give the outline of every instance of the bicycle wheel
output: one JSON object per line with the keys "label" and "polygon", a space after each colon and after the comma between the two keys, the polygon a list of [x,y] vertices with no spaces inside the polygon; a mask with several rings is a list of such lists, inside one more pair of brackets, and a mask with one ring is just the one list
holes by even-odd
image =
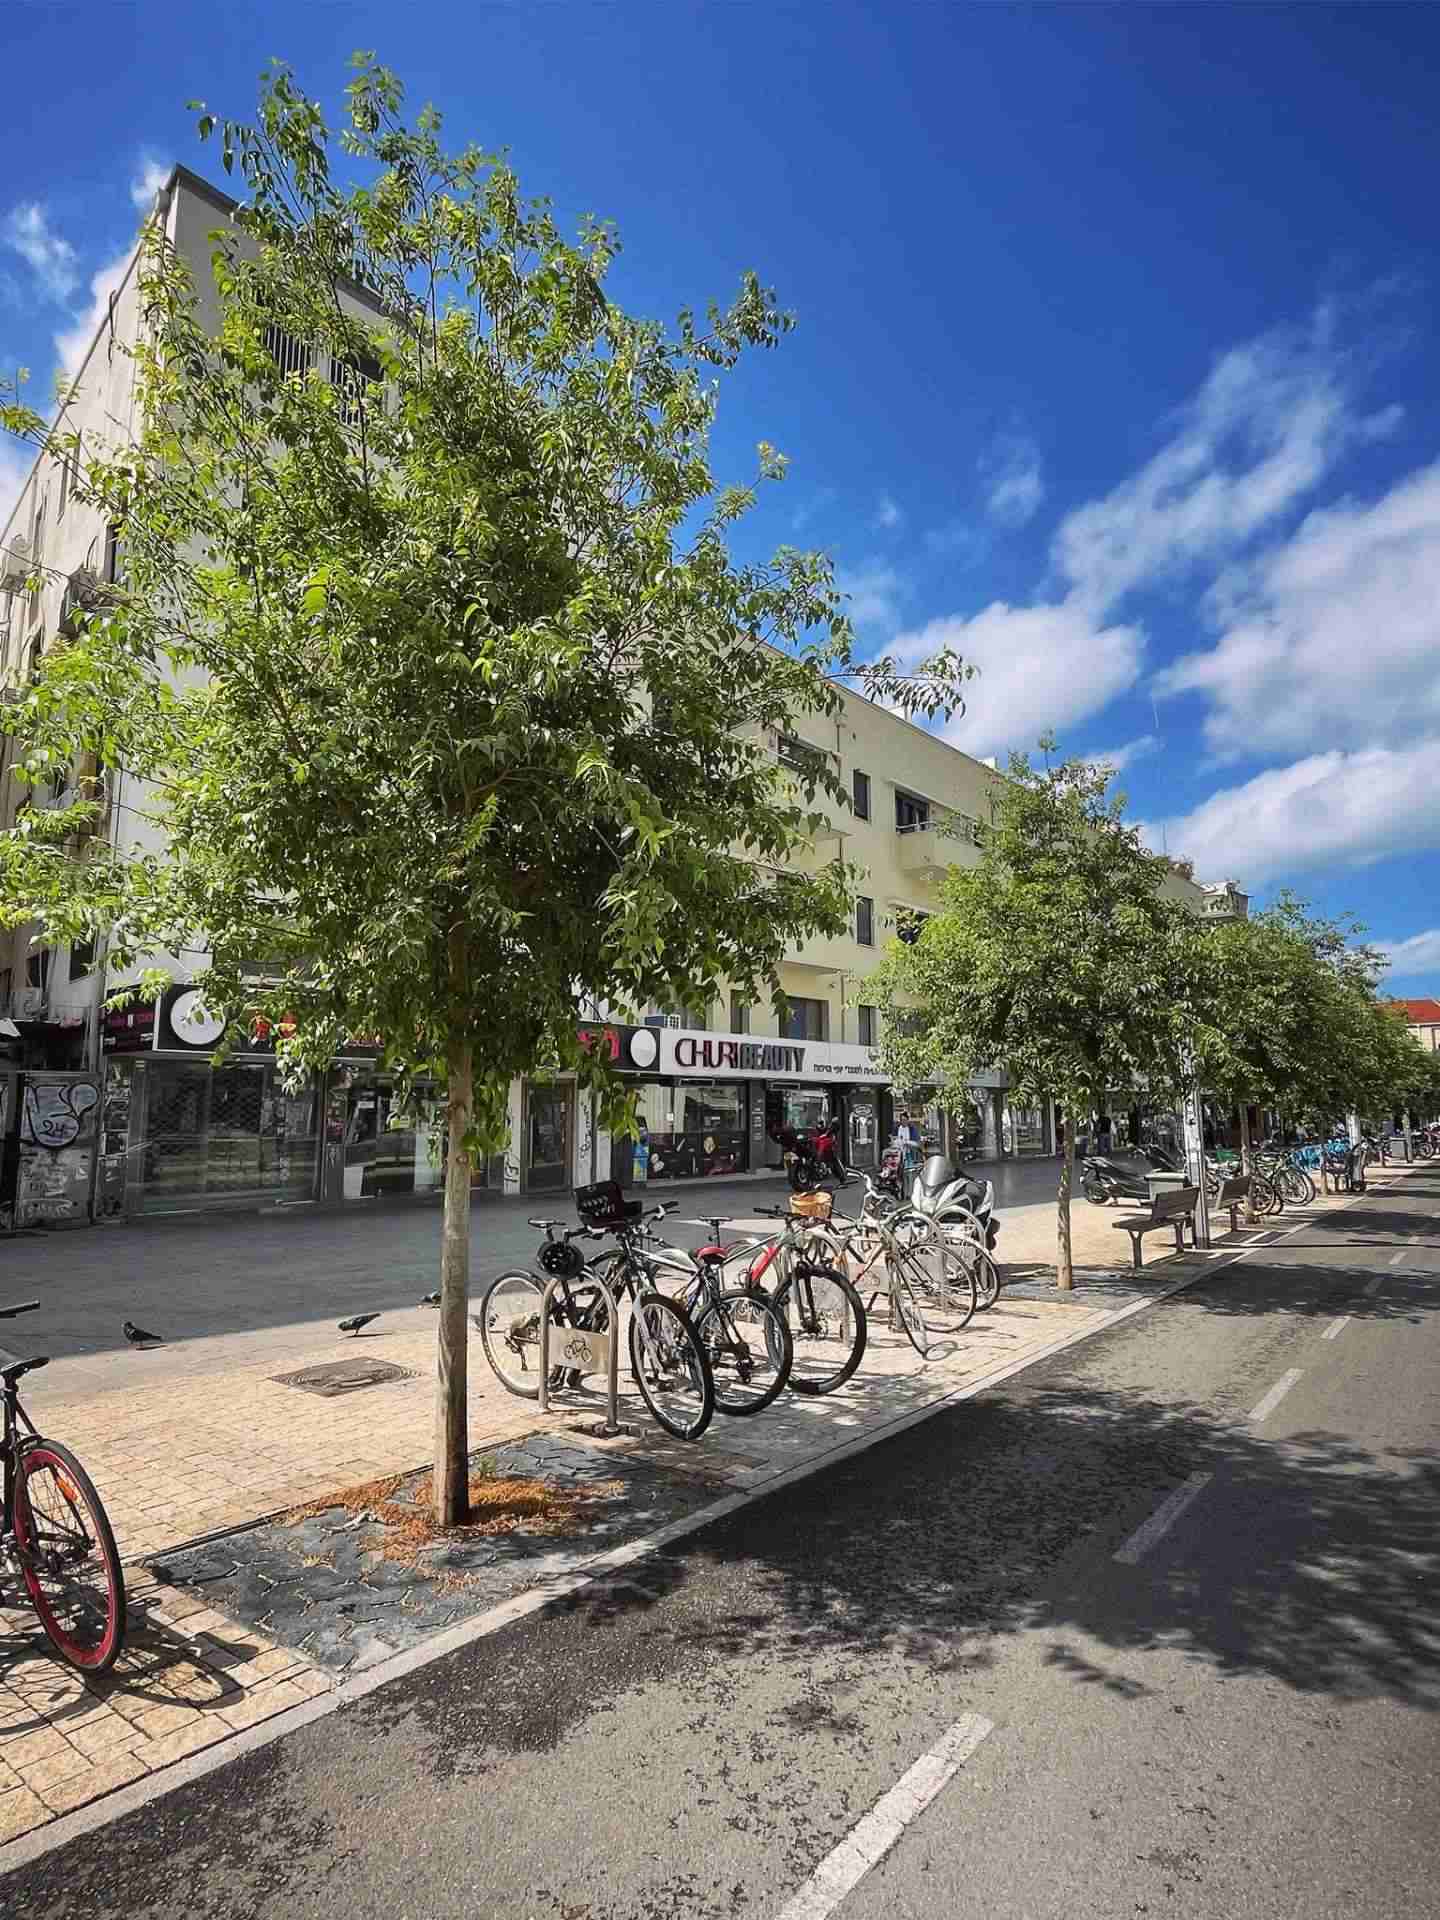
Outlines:
{"label": "bicycle wheel", "polygon": [[850,1280],[839,1269],[795,1259],[771,1299],[785,1320],[792,1337],[794,1356],[789,1385],[797,1393],[822,1394],[834,1391],[850,1379],[860,1364],[867,1342],[867,1321],[860,1297]]}
{"label": "bicycle wheel", "polygon": [[965,1258],[965,1246],[955,1246],[938,1236],[927,1243],[896,1253],[902,1274],[918,1303],[928,1333],[957,1333],[967,1325],[977,1309],[976,1267]]}
{"label": "bicycle wheel", "polygon": [[971,1252],[961,1248],[961,1256],[972,1269],[977,1294],[977,1310],[984,1311],[994,1306],[999,1297],[1002,1282],[998,1265],[984,1246],[977,1246]]}
{"label": "bicycle wheel", "polygon": [[766,1295],[747,1289],[732,1289],[710,1298],[694,1317],[694,1326],[713,1375],[716,1410],[727,1415],[746,1416],[765,1410],[778,1397],[789,1379],[794,1359],[793,1339],[785,1319]]}
{"label": "bicycle wheel", "polygon": [[657,1423],[677,1439],[697,1439],[710,1423],[716,1404],[715,1384],[703,1346],[689,1317],[675,1300],[657,1293],[644,1293],[636,1300],[630,1321],[629,1338],[631,1365],[636,1385]]}
{"label": "bicycle wheel", "polygon": [[892,1317],[905,1333],[916,1351],[924,1358],[928,1356],[929,1339],[924,1317],[912,1286],[901,1267],[897,1264],[890,1271],[890,1294]]}
{"label": "bicycle wheel", "polygon": [[14,1534],[25,1582],[45,1634],[60,1657],[85,1672],[105,1672],[113,1665],[124,1643],[126,1612],[123,1576],[114,1534],[93,1483],[68,1447],[38,1438],[22,1447],[15,1486]]}
{"label": "bicycle wheel", "polygon": [[[490,1367],[506,1390],[520,1397],[539,1399],[540,1311],[545,1284],[527,1270],[513,1270],[496,1277],[485,1290],[473,1319],[481,1335],[483,1348]],[[552,1329],[552,1353],[558,1348],[553,1329],[568,1323],[564,1299],[554,1295],[551,1305]],[[563,1384],[565,1369],[552,1359],[551,1388]],[[594,1317],[576,1313],[576,1324],[588,1325]],[[603,1309],[596,1321],[597,1328],[604,1328]]]}

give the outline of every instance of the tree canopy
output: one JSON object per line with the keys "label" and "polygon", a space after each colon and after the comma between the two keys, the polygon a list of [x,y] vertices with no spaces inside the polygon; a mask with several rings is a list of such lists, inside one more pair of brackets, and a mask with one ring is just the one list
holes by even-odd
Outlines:
{"label": "tree canopy", "polygon": [[[214,1013],[286,1022],[282,1055],[291,1066],[322,1065],[349,1036],[379,1036],[393,1072],[447,1083],[449,1132],[436,1486],[447,1519],[463,1498],[468,1162],[503,1141],[506,1088],[515,1075],[567,1068],[600,1092],[608,1119],[624,1121],[624,1096],[607,1063],[577,1042],[581,1010],[699,999],[723,979],[758,997],[795,941],[845,924],[849,876],[786,865],[810,835],[818,795],[845,800],[823,759],[797,785],[777,768],[765,735],[836,708],[838,681],[923,714],[957,705],[967,668],[949,652],[907,676],[887,660],[862,663],[827,558],[784,548],[764,564],[736,565],[729,541],[756,488],[718,485],[707,453],[719,377],[749,351],[773,349],[792,325],[769,289],[747,274],[733,303],[667,327],[625,314],[604,290],[619,238],[593,218],[570,240],[500,155],[445,148],[433,108],[406,124],[399,81],[369,55],[357,55],[338,136],[283,64],[266,75],[253,124],[196,115],[244,192],[199,278],[152,226],[143,265],[144,335],[135,350],[142,430],[138,444],[84,446],[80,494],[121,530],[124,589],[47,660],[12,716],[32,777],[84,754],[96,776],[69,807],[30,817],[0,848],[0,913],[56,942],[101,936],[117,969],[203,948],[203,991]],[[123,767],[156,831],[76,848],[104,813],[104,779]],[[46,423],[11,404],[3,424],[43,441]],[[757,481],[779,479],[785,462],[762,444]],[[343,185],[331,166],[338,146],[357,178]]]}
{"label": "tree canopy", "polygon": [[1108,771],[1075,759],[1040,771],[1019,754],[993,792],[991,818],[980,825],[978,862],[950,868],[941,885],[939,910],[908,940],[892,941],[874,984],[888,1011],[881,1051],[898,1084],[938,1083],[947,1102],[958,1106],[975,1071],[1001,1065],[1021,1098],[1059,1098],[1070,1120],[1060,1187],[1058,1284],[1071,1285],[1069,1206],[1075,1118],[1103,1104],[1107,1090],[1143,1086],[1155,1097],[1178,1091],[1191,1077],[1190,1046],[1199,990],[1195,917],[1163,891],[1169,864],[1143,847],[1138,829],[1125,823],[1123,798],[1108,792]]}

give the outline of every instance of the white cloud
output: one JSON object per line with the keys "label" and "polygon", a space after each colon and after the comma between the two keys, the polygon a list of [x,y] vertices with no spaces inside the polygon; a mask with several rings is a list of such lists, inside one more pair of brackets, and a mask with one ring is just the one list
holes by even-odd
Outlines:
{"label": "white cloud", "polygon": [[930,552],[963,567],[974,567],[989,556],[992,543],[989,531],[960,517],[950,522],[928,530],[925,536],[925,544]]}
{"label": "white cloud", "polygon": [[1034,440],[1022,432],[1011,431],[999,436],[990,450],[980,458],[978,466],[987,491],[987,509],[991,518],[1003,527],[1015,529],[1028,523],[1040,506],[1045,492],[1040,451]]}
{"label": "white cloud", "polygon": [[75,316],[72,325],[55,334],[54,343],[58,362],[57,373],[61,379],[74,378],[96,331],[107,315],[110,296],[120,285],[134,250],[133,246],[100,268],[90,279],[90,307]]}
{"label": "white cloud", "polygon": [[1207,742],[1219,756],[1296,751],[1321,743],[1348,746],[1409,740],[1440,726],[1440,468],[1439,463],[1409,476],[1372,504],[1348,503],[1309,515],[1292,538],[1264,554],[1249,568],[1227,575],[1212,596],[1212,610],[1225,627],[1215,648],[1185,656],[1157,677],[1160,693],[1201,692],[1212,704],[1204,725]]}
{"label": "white cloud", "polygon": [[0,224],[0,241],[21,255],[31,269],[42,290],[54,301],[65,301],[71,297],[79,282],[75,248],[50,227],[48,213],[39,202],[29,202],[15,206]]}
{"label": "white cloud", "polygon": [[171,169],[169,165],[158,160],[148,153],[141,154],[137,170],[130,183],[130,197],[137,211],[144,215],[148,215],[158,192],[168,179]]}
{"label": "white cloud", "polygon": [[835,488],[826,486],[820,489],[796,507],[791,516],[791,526],[795,532],[800,533],[818,516],[824,513],[837,497]]}
{"label": "white cloud", "polygon": [[1097,767],[1106,766],[1118,773],[1131,764],[1158,751],[1162,743],[1156,734],[1146,734],[1121,745],[1089,753],[1083,757],[1091,765]]}
{"label": "white cloud", "polygon": [[849,596],[848,615],[857,626],[894,625],[899,617],[899,606],[907,591],[905,582],[893,568],[877,561],[852,571],[838,571],[835,584],[841,593]]}
{"label": "white cloud", "polygon": [[893,531],[903,523],[905,517],[903,511],[895,500],[886,494],[881,496],[871,524],[873,529],[881,531]]}
{"label": "white cloud", "polygon": [[1440,736],[1433,736],[1402,749],[1374,747],[1349,753],[1338,750],[1314,754],[1215,793],[1186,815],[1147,824],[1147,836],[1153,845],[1165,844],[1172,855],[1192,858],[1201,872],[1240,872],[1250,885],[1333,864],[1362,866],[1386,857],[1440,848],[1440,811],[1424,801],[1440,781]]}
{"label": "white cloud", "polygon": [[1413,979],[1440,972],[1440,928],[1428,930],[1396,942],[1376,942],[1378,950],[1388,961],[1391,974],[1395,979]]}
{"label": "white cloud", "polygon": [[1098,625],[1074,602],[1018,608],[998,601],[971,617],[947,616],[900,637],[892,651],[911,664],[949,645],[979,668],[966,715],[944,727],[944,737],[975,756],[1011,748],[1029,750],[1046,729],[1067,730],[1097,712],[1136,682],[1143,661],[1144,637],[1136,627]]}
{"label": "white cloud", "polygon": [[1334,342],[1331,314],[1323,308],[1307,333],[1283,328],[1224,354],[1179,417],[1177,430],[1155,456],[1108,495],[1067,515],[1055,538],[1054,562],[1073,590],[1097,608],[1110,608],[1135,588],[1176,577],[1198,564],[1221,562],[1299,503],[1365,429],[1350,406],[1350,363]]}

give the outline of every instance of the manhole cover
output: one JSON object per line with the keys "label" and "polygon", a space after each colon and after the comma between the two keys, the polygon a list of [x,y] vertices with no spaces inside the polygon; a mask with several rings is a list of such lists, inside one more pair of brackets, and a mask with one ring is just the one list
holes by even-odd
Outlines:
{"label": "manhole cover", "polygon": [[273,1378],[276,1382],[325,1397],[334,1397],[380,1385],[419,1377],[416,1372],[380,1359],[356,1358],[317,1365]]}

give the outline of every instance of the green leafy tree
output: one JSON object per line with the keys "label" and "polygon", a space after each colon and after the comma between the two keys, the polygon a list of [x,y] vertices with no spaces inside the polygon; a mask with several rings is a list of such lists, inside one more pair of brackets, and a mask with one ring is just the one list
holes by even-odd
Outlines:
{"label": "green leafy tree", "polygon": [[1075,760],[1039,771],[1018,755],[994,793],[991,819],[982,826],[978,864],[951,867],[941,885],[939,909],[910,941],[892,942],[874,983],[887,1012],[881,1051],[899,1084],[939,1083],[949,1104],[958,1106],[975,1071],[1003,1066],[1022,1098],[1061,1100],[1067,1121],[1059,1191],[1057,1285],[1073,1286],[1070,1210],[1076,1120],[1101,1106],[1109,1089],[1145,1086],[1154,1097],[1186,1086],[1195,1009],[1201,985],[1195,917],[1163,892],[1169,865],[1142,847],[1137,829],[1125,823],[1123,796],[1107,794],[1108,772]]}
{"label": "green leafy tree", "polygon": [[[54,941],[103,937],[113,967],[133,970],[184,949],[209,951],[204,993],[213,1013],[289,1022],[281,1054],[290,1070],[321,1065],[351,1036],[380,1036],[386,1066],[408,1082],[434,1075],[448,1089],[435,1484],[440,1519],[464,1512],[470,1166],[504,1143],[506,1090],[515,1075],[568,1069],[599,1094],[607,1122],[627,1124],[624,1089],[576,1040],[584,1008],[694,1002],[723,981],[762,999],[795,941],[846,924],[849,875],[786,866],[811,837],[817,793],[845,799],[823,759],[797,779],[778,770],[764,735],[836,709],[838,679],[921,713],[955,705],[966,668],[949,652],[908,677],[884,659],[861,668],[826,559],[785,549],[763,565],[736,565],[728,539],[755,491],[716,485],[706,450],[719,376],[748,350],[772,348],[792,323],[752,274],[732,305],[668,329],[624,314],[603,288],[619,242],[589,218],[570,241],[500,157],[446,149],[432,108],[407,125],[395,77],[358,55],[339,138],[283,65],[264,78],[255,124],[198,119],[243,185],[244,207],[213,236],[212,286],[155,241],[143,267],[146,334],[136,354],[144,430],[139,446],[85,449],[84,495],[122,529],[125,590],[44,667],[13,716],[31,777],[84,755],[97,780],[123,766],[164,844],[79,844],[99,814],[98,786],[7,836],[0,848],[0,913]],[[39,439],[45,423],[11,403],[3,424]],[[343,186],[331,170],[338,144],[361,179]],[[762,445],[759,477],[777,479],[784,463]]]}

